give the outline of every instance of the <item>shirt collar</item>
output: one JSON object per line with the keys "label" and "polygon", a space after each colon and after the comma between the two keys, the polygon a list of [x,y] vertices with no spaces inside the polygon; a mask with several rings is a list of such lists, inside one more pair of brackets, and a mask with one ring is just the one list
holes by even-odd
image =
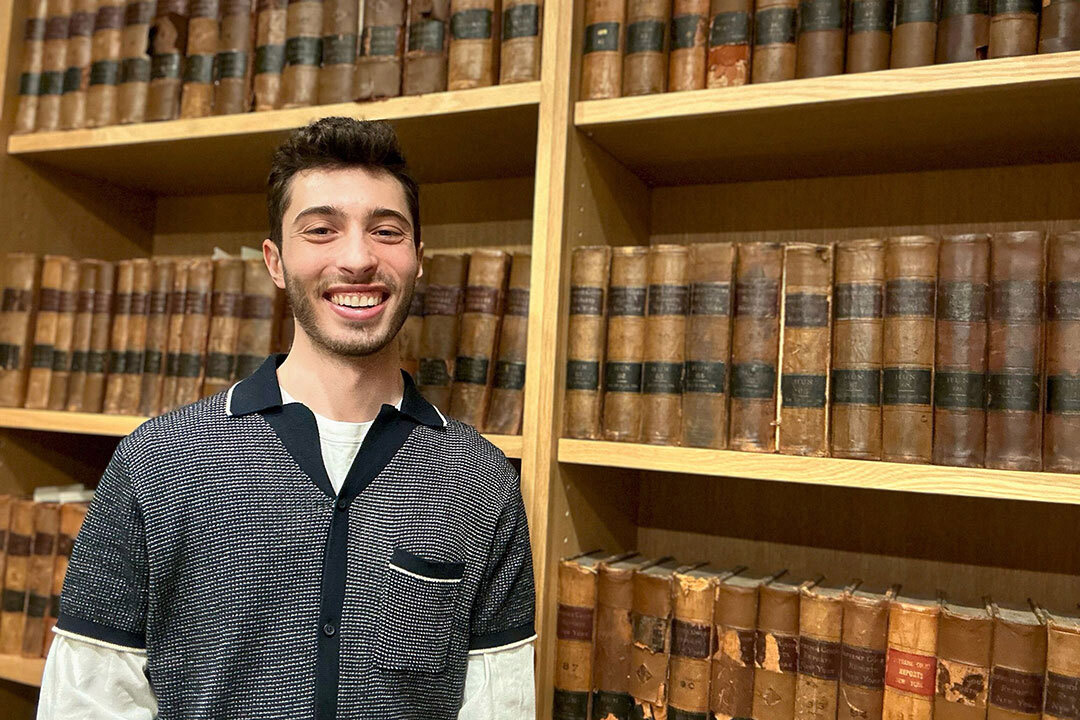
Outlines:
{"label": "shirt collar", "polygon": [[[270,355],[253,374],[232,386],[228,392],[226,400],[226,414],[230,416],[242,416],[258,412],[280,409],[282,405],[282,398],[276,372],[278,367],[288,355],[285,354]],[[435,428],[443,428],[446,424],[445,417],[421,395],[408,373],[402,371],[403,383],[404,388],[400,411],[395,410],[421,424]]]}

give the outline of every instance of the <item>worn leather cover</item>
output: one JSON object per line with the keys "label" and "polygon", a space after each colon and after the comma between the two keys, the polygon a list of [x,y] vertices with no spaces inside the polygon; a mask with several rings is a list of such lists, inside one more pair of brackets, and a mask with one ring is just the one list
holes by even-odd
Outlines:
{"label": "worn leather cover", "polygon": [[244,259],[243,295],[237,334],[235,371],[233,376],[235,380],[243,379],[253,373],[268,355],[275,351],[277,333],[283,308],[283,293],[275,285],[266,268],[262,258]]}
{"label": "worn leather cover", "polygon": [[669,718],[706,719],[709,711],[711,663],[711,652],[714,645],[714,628],[713,617],[717,584],[731,575],[731,571],[717,571],[706,568],[676,573],[674,583],[671,655],[669,675]]}
{"label": "worn leather cover", "polygon": [[665,92],[667,88],[667,75],[671,2],[667,0],[626,0],[626,51],[623,59],[622,96],[631,96]]}
{"label": "worn leather cover", "polygon": [[644,246],[620,246],[612,248],[610,280],[607,302],[607,338],[604,372],[603,434],[605,440],[632,442],[640,441],[643,406],[642,385],[648,287],[648,266],[649,249]]}
{"label": "worn leather cover", "polygon": [[323,0],[289,0],[286,25],[285,63],[281,75],[281,107],[287,108],[308,106],[317,104],[320,67],[324,49],[322,42],[324,6]]}
{"label": "worn leather cover", "polygon": [[991,0],[990,38],[988,56],[992,58],[1017,56],[1035,54],[1038,44],[1040,2],[1036,0]]}
{"label": "worn leather cover", "polygon": [[47,0],[31,0],[27,4],[27,15],[23,37],[23,56],[20,71],[19,100],[12,132],[18,134],[34,132],[37,122],[37,112],[40,100],[43,70],[47,12],[48,6]]}
{"label": "worn leather cover", "polygon": [[360,42],[360,55],[357,59],[353,95],[357,101],[384,97],[395,97],[401,94],[402,65],[405,42],[406,0],[369,0],[364,7],[364,27]]}
{"label": "worn leather cover", "polygon": [[42,56],[41,76],[38,105],[36,111],[35,124],[37,131],[54,131],[59,129],[64,73],[67,67],[66,57],[70,27],[72,0],[48,0]]}
{"label": "worn leather cover", "polygon": [[847,73],[867,72],[887,69],[890,63],[891,45],[891,36],[894,18],[894,0],[853,0],[849,11],[848,36],[845,69]]}
{"label": "worn leather cover", "polygon": [[989,7],[988,0],[942,0],[940,13],[935,60],[937,64],[978,60],[987,58],[989,40]]}
{"label": "worn leather cover", "polygon": [[642,439],[645,443],[670,445],[678,444],[681,436],[682,389],[685,357],[687,316],[689,305],[688,265],[689,249],[680,245],[655,245],[650,248],[648,259],[648,279],[649,283],[645,338],[642,389],[643,402]]}
{"label": "worn leather cover", "polygon": [[940,605],[938,601],[904,597],[899,597],[890,604],[883,707],[883,720],[931,720],[933,716],[937,666],[936,654]]}
{"label": "worn leather cover", "polygon": [[[42,656],[47,658],[54,635],[52,631],[57,621],[59,612],[59,599],[74,542],[84,520],[88,507],[86,503],[67,502],[60,505],[59,530],[56,546],[55,562],[51,574],[51,593],[45,618],[44,641]],[[4,512],[0,508],[0,515]]]}
{"label": "worn leather cover", "polygon": [[[150,293],[149,297],[145,339],[142,352],[143,360],[138,378],[140,386],[137,409],[133,412],[145,416],[156,415],[160,402],[161,390],[165,372],[169,322],[169,303],[176,271],[176,264],[173,260],[165,258],[154,258],[152,261]],[[262,265],[262,260],[257,261]]]}
{"label": "worn leather cover", "polygon": [[992,619],[987,607],[971,607],[943,604],[939,619],[937,655],[938,661],[934,716],[936,720],[984,720],[986,716],[992,642]]}
{"label": "worn leather cover", "polygon": [[938,8],[937,0],[896,0],[896,17],[892,37],[890,68],[902,68],[929,65],[935,61]]}
{"label": "worn leather cover", "polygon": [[414,95],[447,90],[447,67],[449,38],[450,0],[409,0],[409,22],[404,63],[403,95]]}
{"label": "worn leather cover", "polygon": [[982,234],[944,236],[941,241],[938,265],[936,347],[934,385],[934,430],[933,459],[935,464],[982,467],[985,453],[985,378],[987,347],[987,326],[989,255],[989,236]]}
{"label": "worn leather cover", "polygon": [[795,75],[796,63],[797,0],[755,0],[753,61],[751,78],[754,84],[794,79]]}
{"label": "worn leather cover", "polygon": [[321,105],[346,102],[353,99],[355,66],[357,51],[360,5],[354,0],[324,0],[322,40],[322,65],[319,73],[317,103]]}
{"label": "worn leather cover", "polygon": [[[246,112],[252,108],[252,82],[253,63],[252,46],[254,40],[252,22],[252,0],[224,0],[221,7],[222,15],[216,62],[216,81],[214,101],[214,115],[222,115]],[[345,101],[350,98],[351,82],[344,95]]]}
{"label": "worn leather cover", "polygon": [[727,579],[717,585],[713,619],[716,639],[712,660],[710,699],[710,709],[715,720],[728,720],[751,717],[753,712],[755,644],[760,587],[770,579],[739,574]]}
{"label": "worn leather cover", "polygon": [[106,368],[105,389],[102,410],[113,415],[119,413],[123,388],[123,380],[126,369],[128,329],[131,311],[134,280],[134,267],[131,259],[116,262],[116,284],[113,305],[113,311],[108,346],[109,350]]}
{"label": "worn leather cover", "polygon": [[125,15],[121,43],[121,67],[117,95],[117,121],[122,124],[138,123],[146,120],[146,114],[151,66],[149,51],[150,30],[154,19],[155,3],[144,0],[128,0],[125,4]]}
{"label": "worn leather cover", "polygon": [[469,262],[468,254],[438,254],[433,257],[429,281],[424,300],[424,322],[421,334],[418,387],[423,396],[430,402],[444,411],[449,412],[451,383],[457,354],[460,322]]}
{"label": "worn leather cover", "polygon": [[94,314],[94,302],[98,284],[98,276],[103,270],[103,264],[100,260],[79,260],[78,292],[72,342],[72,351],[70,371],[63,409],[70,411],[81,411],[83,407],[83,397],[85,389]]}
{"label": "worn leather cover", "polygon": [[424,299],[431,270],[431,256],[423,258],[421,277],[415,281],[407,317],[397,337],[401,367],[416,379],[419,371],[420,344],[422,335]]}
{"label": "worn leather cover", "polygon": [[257,0],[254,75],[253,83],[254,107],[256,111],[267,110],[281,107],[282,72],[284,67],[288,19],[287,0]]}
{"label": "worn leather cover", "polygon": [[1046,353],[1044,391],[1046,395],[1043,440],[1043,467],[1045,471],[1064,472],[1080,472],[1080,281],[1080,231],[1053,235],[1049,241],[1047,266],[1046,309]]}
{"label": "worn leather cover", "polygon": [[710,0],[674,0],[672,10],[669,67],[669,91],[675,91],[701,89],[705,87],[707,46],[709,19]]}
{"label": "worn leather cover", "polygon": [[605,343],[605,293],[608,285],[611,251],[607,246],[584,246],[573,249],[571,261],[564,432],[564,437],[586,439],[599,439],[601,412],[601,370],[603,366]]}
{"label": "worn leather cover", "polygon": [[138,411],[150,308],[153,266],[149,259],[137,258],[132,260],[133,273],[132,294],[125,347],[125,355],[119,402],[115,410],[121,414],[134,415]]}
{"label": "worn leather cover", "polygon": [[86,110],[86,93],[89,82],[91,55],[91,41],[98,4],[98,0],[74,0],[68,31],[67,47],[65,53],[65,71],[63,81],[63,93],[60,100],[60,129],[76,129],[85,126]]}
{"label": "worn leather cover", "polygon": [[1043,720],[1072,720],[1080,714],[1080,619],[1074,615],[1068,616],[1045,613],[1047,620],[1047,654],[1046,685],[1043,715]]}
{"label": "worn leather cover", "polygon": [[760,590],[755,648],[755,667],[752,717],[756,720],[790,720],[794,717],[798,662],[800,586],[775,580],[762,586]]}
{"label": "worn leather cover", "polygon": [[60,518],[60,504],[51,502],[37,502],[34,506],[34,533],[27,582],[26,616],[24,625],[21,652],[22,657],[35,658],[41,657],[44,644],[45,620],[51,594],[54,562]]}
{"label": "worn leather cover", "polygon": [[116,124],[117,89],[121,67],[121,52],[124,0],[99,0],[91,46],[91,67],[87,92],[85,127],[101,127]]}
{"label": "worn leather cover", "polygon": [[992,662],[987,720],[1035,720],[1041,716],[1043,708],[1047,651],[1047,631],[1041,620],[1030,610],[993,606]]}
{"label": "worn leather cover", "polygon": [[855,589],[844,598],[844,605],[838,709],[837,720],[881,720],[882,716],[884,690],[889,608],[899,588],[895,586],[883,591],[864,588]]}
{"label": "worn leather cover", "polygon": [[510,257],[508,253],[500,250],[476,250],[471,255],[460,330],[458,348],[451,391],[450,414],[461,421],[481,429],[489,401],[497,347],[506,294]]}
{"label": "worn leather cover", "polygon": [[190,261],[178,261],[176,267],[168,303],[168,322],[165,349],[165,368],[156,413],[163,413],[174,407],[177,386],[179,381],[181,350],[183,339],[184,311],[186,305],[191,265]]}
{"label": "worn leather cover", "polygon": [[582,47],[582,65],[580,99],[585,100],[609,98],[621,96],[623,80],[623,60],[626,38],[626,0],[584,0],[584,35]]}
{"label": "worn leather cover", "polygon": [[796,720],[833,720],[837,718],[844,602],[847,592],[844,588],[826,587],[802,588],[800,600],[798,674],[796,690],[795,715]]}
{"label": "worn leather cover", "polygon": [[836,75],[844,73],[847,0],[803,0],[799,5],[797,44],[796,77],[801,78]]}
{"label": "worn leather cover", "polygon": [[1040,22],[1040,29],[1038,50],[1039,54],[1080,50],[1080,0],[1044,0]]}
{"label": "worn leather cover", "polygon": [[670,689],[668,674],[671,648],[671,624],[673,608],[674,574],[684,566],[670,559],[634,573],[633,582],[633,607],[632,616],[633,640],[630,650],[630,679],[629,690],[634,699],[634,717],[655,717],[658,712],[663,716]]}
{"label": "worn leather cover", "polygon": [[[6,567],[6,558],[8,554],[8,549],[12,538],[11,534],[13,509],[16,499],[12,494],[0,494],[0,567]],[[3,604],[2,599],[8,596],[0,594],[0,632],[2,632],[2,618]],[[5,574],[0,571],[0,580]]]}
{"label": "worn leather cover", "polygon": [[102,410],[109,364],[110,334],[112,319],[115,310],[124,309],[120,305],[124,300],[115,298],[114,293],[117,265],[109,262],[102,262],[97,276],[97,283],[93,297],[93,316],[90,335],[89,350],[85,359],[87,371],[83,391],[81,410],[85,412],[98,412]]}
{"label": "worn leather cover", "polygon": [[11,509],[11,520],[7,538],[3,591],[0,606],[0,654],[18,655],[22,652],[28,584],[34,536],[35,503],[31,500],[14,500]]}
{"label": "worn leather cover", "polygon": [[525,252],[513,254],[511,263],[507,295],[493,377],[490,404],[484,424],[484,432],[503,434],[521,434],[524,400],[531,265],[531,254]]}
{"label": "worn leather cover", "polygon": [[208,258],[198,258],[191,263],[188,273],[188,283],[185,301],[182,336],[178,361],[178,378],[173,406],[178,407],[197,401],[202,395],[202,388],[206,370],[208,332],[210,324],[214,283],[214,261]]}
{"label": "worn leather cover", "polygon": [[553,718],[560,720],[587,720],[592,676],[596,598],[597,594],[597,570],[600,562],[609,557],[603,550],[591,553],[561,560],[558,569],[558,596],[556,642],[556,667],[554,681],[554,701]]}
{"label": "worn leather cover", "polygon": [[74,335],[79,296],[80,262],[69,258],[64,264],[62,271],[61,288],[56,331],[53,342],[52,361],[46,407],[52,410],[63,410],[65,406],[72,363]]}
{"label": "worn leather cover", "polygon": [[744,85],[750,80],[753,13],[753,0],[712,0],[710,6],[710,17],[706,81],[706,86],[712,88]]}
{"label": "worn leather cover", "polygon": [[225,390],[232,384],[236,362],[236,347],[243,308],[244,280],[245,274],[244,261],[238,258],[221,258],[214,261],[214,283],[211,298],[211,311],[207,343],[206,366],[201,395],[206,396]]}
{"label": "worn leather cover", "polygon": [[150,79],[147,93],[146,110],[146,119],[150,121],[170,120],[178,117],[182,82],[183,62],[187,46],[187,35],[190,6],[188,0],[159,0],[153,24],[150,50],[151,60]]}
{"label": "worn leather cover", "polygon": [[541,47],[541,32],[543,12],[543,0],[504,0],[502,4],[503,12],[501,27],[502,34],[500,52],[499,75],[499,84],[509,84],[539,80]]}
{"label": "worn leather cover", "polygon": [[180,109],[180,118],[193,118],[209,116],[213,113],[214,85],[213,67],[216,58],[220,34],[221,0],[193,0],[190,5],[187,52],[184,62]]}
{"label": "worn leather cover", "polygon": [[61,314],[65,303],[64,281],[65,271],[71,261],[67,256],[46,255],[41,263],[40,284],[37,311],[33,329],[32,344],[29,348],[29,365],[27,375],[24,407],[44,410],[48,405],[53,372],[53,359]]}
{"label": "worn leather cover", "polygon": [[451,0],[450,37],[447,86],[449,90],[456,90],[490,86],[496,84],[499,74],[499,47],[500,25],[502,17],[500,0]]}

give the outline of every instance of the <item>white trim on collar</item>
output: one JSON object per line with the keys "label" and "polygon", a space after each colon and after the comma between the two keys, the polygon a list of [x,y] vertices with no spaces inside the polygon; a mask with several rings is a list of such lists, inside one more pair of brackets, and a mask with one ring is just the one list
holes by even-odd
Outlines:
{"label": "white trim on collar", "polygon": [[232,407],[231,405],[234,391],[239,384],[239,382],[233,384],[229,389],[226,396],[225,412],[227,416],[233,416]]}

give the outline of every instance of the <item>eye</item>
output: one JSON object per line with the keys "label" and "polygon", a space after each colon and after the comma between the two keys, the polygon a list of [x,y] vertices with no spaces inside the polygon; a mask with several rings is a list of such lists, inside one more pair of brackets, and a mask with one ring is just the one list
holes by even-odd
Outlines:
{"label": "eye", "polygon": [[395,228],[389,227],[383,227],[374,230],[373,234],[382,241],[393,242],[401,240],[404,236],[403,232]]}

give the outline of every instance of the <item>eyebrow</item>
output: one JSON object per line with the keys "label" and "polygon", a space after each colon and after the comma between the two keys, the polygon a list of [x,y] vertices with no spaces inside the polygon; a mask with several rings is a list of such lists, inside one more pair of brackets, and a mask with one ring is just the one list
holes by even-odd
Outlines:
{"label": "eyebrow", "polygon": [[387,218],[392,218],[397,219],[403,223],[409,228],[412,229],[412,224],[410,219],[398,211],[385,207],[379,207],[372,211],[369,217],[372,220]]}
{"label": "eyebrow", "polygon": [[335,206],[324,205],[322,206],[315,206],[307,208],[298,213],[293,222],[294,226],[299,221],[304,218],[311,215],[330,216],[340,219],[346,216],[345,212],[342,209]]}

